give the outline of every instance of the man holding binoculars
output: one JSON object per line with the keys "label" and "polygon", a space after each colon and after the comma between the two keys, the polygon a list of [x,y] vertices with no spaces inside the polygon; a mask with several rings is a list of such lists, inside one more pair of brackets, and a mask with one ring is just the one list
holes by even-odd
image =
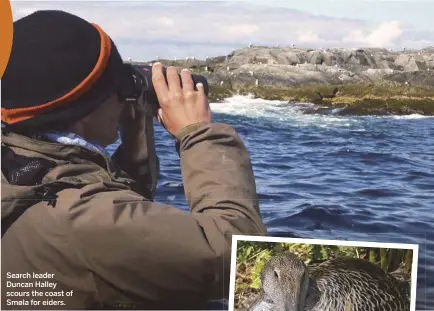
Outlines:
{"label": "man holding binoculars", "polygon": [[[151,68],[136,68],[124,64],[113,42],[98,25],[91,24],[74,15],[59,11],[39,11],[15,22],[13,47],[10,60],[2,82],[2,309],[204,309],[208,300],[224,298],[228,293],[232,234],[266,234],[257,203],[254,177],[248,152],[233,128],[229,125],[212,123],[205,80],[184,70],[178,75],[177,69],[170,67],[165,74],[162,64],[156,64]],[[190,213],[153,202],[158,168],[153,139],[153,121],[154,116],[175,139]],[[112,157],[105,153],[104,147],[116,141],[120,128],[122,144]],[[54,288],[27,288],[24,283],[34,285],[37,280],[55,284]],[[49,295],[25,297],[33,289]],[[49,279],[28,279],[28,275],[50,275]]]}

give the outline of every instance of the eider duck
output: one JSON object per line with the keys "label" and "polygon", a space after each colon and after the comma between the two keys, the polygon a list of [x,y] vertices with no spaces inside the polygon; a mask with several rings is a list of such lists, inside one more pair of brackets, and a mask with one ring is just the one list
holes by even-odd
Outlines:
{"label": "eider duck", "polygon": [[400,286],[400,282],[387,274],[377,266],[365,260],[352,258],[340,258],[328,260],[309,271],[303,261],[296,254],[284,253],[271,258],[265,265],[261,275],[262,286],[260,295],[250,307],[249,311],[389,311],[409,311],[410,307],[409,300]]}

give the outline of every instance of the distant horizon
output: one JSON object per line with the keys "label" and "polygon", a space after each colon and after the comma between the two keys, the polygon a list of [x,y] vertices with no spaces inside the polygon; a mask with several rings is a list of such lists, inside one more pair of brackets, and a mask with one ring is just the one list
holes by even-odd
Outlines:
{"label": "distant horizon", "polygon": [[339,48],[392,48],[396,51],[405,47],[411,50],[417,50],[434,45],[434,25],[428,12],[434,12],[434,1],[369,1],[353,0],[350,5],[347,0],[315,0],[267,1],[259,0],[239,1],[171,1],[11,1],[14,21],[38,10],[56,9],[66,11],[98,24],[111,36],[124,59],[147,60],[154,59],[158,56],[167,59],[181,59],[190,56],[199,59],[224,55],[246,46],[251,42],[255,45],[279,46],[306,46],[313,49],[338,47]]}
{"label": "distant horizon", "polygon": [[[322,49],[318,48],[302,47],[282,46],[277,47],[275,46],[257,45],[253,44],[252,47],[261,48],[292,48],[302,50],[326,51],[335,49],[342,50],[363,50],[367,49],[386,50],[390,52],[398,53],[407,52],[416,52],[429,49],[434,49],[434,45],[432,45],[417,49],[394,49],[393,48],[391,52],[390,49],[384,48],[361,47],[343,48],[338,47],[324,48]],[[245,47],[240,47],[227,53],[222,54],[218,55],[210,55],[202,58],[194,57],[194,61],[195,60],[204,61],[208,58],[214,58],[228,55],[235,51],[243,49],[248,48],[248,46],[243,46]],[[165,61],[163,60],[172,61],[178,61],[187,60],[186,58],[191,60],[193,57],[191,56],[187,56],[174,59],[160,57],[160,60]],[[145,62],[158,61],[156,58],[152,59],[140,60],[132,58],[131,59],[132,62]],[[129,58],[122,57],[124,61],[130,61]]]}

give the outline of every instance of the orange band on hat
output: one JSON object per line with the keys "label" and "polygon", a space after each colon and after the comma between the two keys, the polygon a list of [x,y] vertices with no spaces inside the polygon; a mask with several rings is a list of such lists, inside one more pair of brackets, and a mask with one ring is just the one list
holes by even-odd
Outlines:
{"label": "orange band on hat", "polygon": [[99,32],[101,40],[100,55],[94,68],[90,74],[77,86],[66,94],[59,98],[41,105],[32,107],[8,109],[2,107],[1,110],[2,114],[1,119],[8,124],[12,124],[32,118],[43,113],[71,102],[77,99],[89,90],[102,75],[106,68],[110,57],[112,47],[110,38],[97,24],[92,24]]}

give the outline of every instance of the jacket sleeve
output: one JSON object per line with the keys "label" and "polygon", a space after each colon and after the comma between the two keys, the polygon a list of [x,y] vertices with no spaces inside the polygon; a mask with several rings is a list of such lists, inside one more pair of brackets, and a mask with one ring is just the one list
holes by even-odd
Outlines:
{"label": "jacket sleeve", "polygon": [[265,235],[266,231],[259,212],[252,166],[246,148],[232,127],[222,124],[211,124],[202,126],[184,137],[180,143],[181,166],[185,192],[192,213],[184,212],[174,207],[162,205],[147,201],[133,191],[100,191],[91,187],[81,192],[80,199],[83,204],[77,203],[78,208],[70,210],[71,227],[73,231],[74,244],[80,250],[89,270],[93,271],[98,289],[98,298],[105,303],[113,303],[121,293],[138,301],[154,302],[153,308],[162,303],[166,308],[183,306],[191,308],[206,300],[219,299],[228,296],[232,234]]}

